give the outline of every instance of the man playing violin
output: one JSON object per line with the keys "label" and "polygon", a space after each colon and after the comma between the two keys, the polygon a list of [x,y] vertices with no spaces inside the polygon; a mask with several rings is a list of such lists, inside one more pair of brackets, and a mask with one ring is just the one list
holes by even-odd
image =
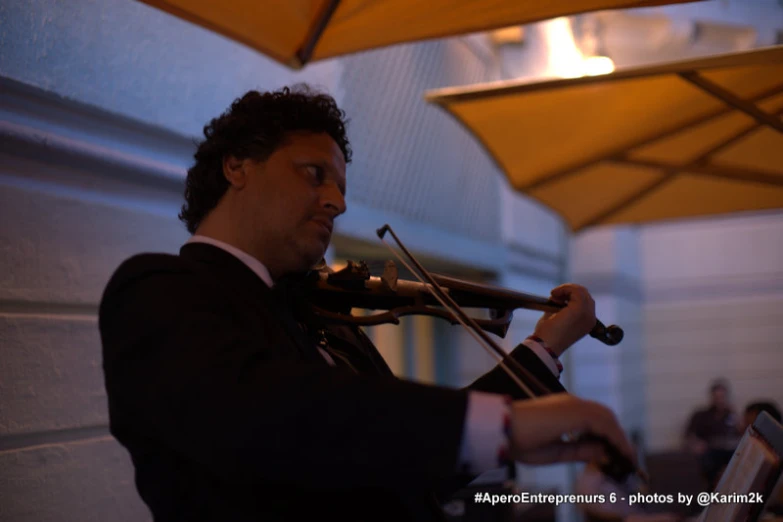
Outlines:
{"label": "man playing violin", "polygon": [[[307,272],[321,261],[330,242],[334,221],[346,211],[346,166],[352,158],[343,114],[330,96],[310,91],[284,89],[273,93],[249,92],[206,126],[186,182],[185,200],[180,217],[192,236],[177,255],[143,253],[123,262],[105,288],[99,315],[111,432],[132,456],[138,491],[158,522],[193,520],[234,521],[337,519],[342,520],[443,520],[436,494],[511,460],[531,464],[595,460],[604,454],[605,445],[591,442],[564,442],[563,434],[587,434],[606,441],[635,463],[634,454],[614,415],[606,407],[562,392],[526,401],[512,380],[497,366],[464,390],[432,386],[396,378],[367,337],[355,326],[330,326],[318,329],[319,337],[297,311],[308,304],[282,291],[288,278]],[[557,358],[595,325],[594,301],[584,287],[568,284],[553,289],[552,298],[568,304],[560,311],[543,315],[533,335],[511,354],[550,389],[561,392]]]}

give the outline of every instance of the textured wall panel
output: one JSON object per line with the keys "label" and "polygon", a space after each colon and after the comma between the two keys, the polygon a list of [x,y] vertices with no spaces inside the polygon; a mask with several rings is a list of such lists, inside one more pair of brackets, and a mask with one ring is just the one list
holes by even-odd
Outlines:
{"label": "textured wall panel", "polygon": [[101,350],[96,318],[86,316],[39,316],[15,314],[0,315],[0,345],[2,349],[0,360],[0,394],[2,401],[0,412],[0,449],[3,436],[108,424],[106,397],[101,366]]}
{"label": "textured wall panel", "polygon": [[499,187],[500,175],[476,140],[441,110],[423,101],[423,94],[427,89],[487,81],[498,78],[491,56],[475,39],[452,39],[452,40],[402,45],[393,48],[363,53],[345,59],[343,79],[344,107],[351,120],[348,130],[355,150],[354,163],[349,168],[349,198],[375,208],[385,210],[441,228],[490,241],[500,241]]}
{"label": "textured wall panel", "polygon": [[[783,213],[771,213],[745,214],[735,218],[692,220],[685,221],[679,227],[673,224],[645,227],[641,233],[641,248],[645,280],[645,292],[648,300],[666,301],[665,300],[713,296],[720,298],[734,294],[748,295],[763,291],[765,286],[779,283],[783,276]],[[722,288],[722,292],[715,293],[711,288]],[[676,295],[675,289],[687,289]],[[735,288],[727,288],[733,283]],[[778,291],[783,290],[778,284]]]}
{"label": "textured wall panel", "polygon": [[[121,194],[108,195],[104,186],[100,192],[86,188],[65,191],[62,186],[27,183],[20,187],[16,179],[0,177],[0,222],[13,225],[0,227],[0,266],[5,267],[0,274],[0,301],[44,302],[62,304],[96,305],[111,274],[125,258],[142,251],[176,252],[187,237],[184,227],[176,220],[177,205],[161,206],[159,213],[133,208],[133,201],[123,201]],[[124,202],[132,208],[122,208]]]}
{"label": "textured wall panel", "polygon": [[0,301],[0,521],[149,521],[151,517],[134,490],[132,467],[125,451],[110,436],[96,441],[95,435],[107,435],[107,410],[98,331],[95,316],[96,308],[108,278],[122,260],[140,251],[175,252],[188,235],[177,219],[183,185],[177,178],[177,161],[188,148],[183,138],[162,132],[145,133],[141,127],[95,111],[23,89],[11,89],[0,98],[3,139],[0,156]]}
{"label": "textured wall panel", "polygon": [[151,522],[152,517],[136,492],[133,480],[133,469],[126,451],[114,439],[107,437],[61,444],[44,445],[21,450],[0,452],[0,521],[16,522]]}

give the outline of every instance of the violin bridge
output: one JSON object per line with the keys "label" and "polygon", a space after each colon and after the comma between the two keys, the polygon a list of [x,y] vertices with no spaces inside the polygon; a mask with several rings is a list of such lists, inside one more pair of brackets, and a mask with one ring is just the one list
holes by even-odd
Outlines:
{"label": "violin bridge", "polygon": [[385,264],[383,273],[381,277],[381,280],[385,288],[392,291],[396,291],[397,287],[398,275],[398,271],[394,262],[395,261],[388,260]]}

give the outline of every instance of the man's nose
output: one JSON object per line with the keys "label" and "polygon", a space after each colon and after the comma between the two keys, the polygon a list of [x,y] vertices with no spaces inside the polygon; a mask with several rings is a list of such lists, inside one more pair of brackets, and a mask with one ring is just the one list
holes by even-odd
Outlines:
{"label": "man's nose", "polygon": [[335,217],[345,212],[346,210],[346,205],[345,198],[336,183],[330,182],[323,185],[322,204],[325,208],[329,208],[335,213]]}

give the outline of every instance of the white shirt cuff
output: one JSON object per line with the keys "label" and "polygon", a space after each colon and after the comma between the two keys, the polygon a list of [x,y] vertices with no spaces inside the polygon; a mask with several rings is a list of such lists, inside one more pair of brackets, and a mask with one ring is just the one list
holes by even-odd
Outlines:
{"label": "white shirt cuff", "polygon": [[560,373],[554,359],[553,358],[546,349],[537,342],[530,339],[525,339],[522,343],[534,352],[550,370],[556,378],[560,378]]}
{"label": "white shirt cuff", "polygon": [[469,394],[459,462],[460,471],[466,470],[470,473],[479,474],[489,470],[501,467],[499,459],[501,449],[508,446],[508,442],[504,429],[504,417],[508,411],[507,398],[503,395],[472,391]]}

